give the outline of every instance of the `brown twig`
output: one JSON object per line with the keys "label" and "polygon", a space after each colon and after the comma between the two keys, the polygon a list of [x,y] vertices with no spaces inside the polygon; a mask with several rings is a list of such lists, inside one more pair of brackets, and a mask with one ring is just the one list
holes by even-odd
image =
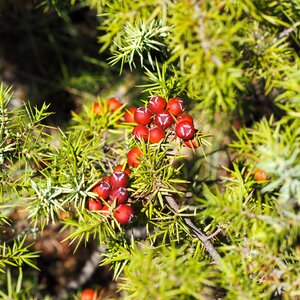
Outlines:
{"label": "brown twig", "polygon": [[[211,236],[207,236],[192,222],[190,218],[186,217],[183,217],[184,222],[203,244],[207,251],[216,263],[218,264],[221,262],[221,258],[219,254],[216,250],[213,245],[210,241]],[[165,198],[170,207],[176,212],[180,209],[179,205],[178,205],[173,197],[169,196],[165,196]]]}

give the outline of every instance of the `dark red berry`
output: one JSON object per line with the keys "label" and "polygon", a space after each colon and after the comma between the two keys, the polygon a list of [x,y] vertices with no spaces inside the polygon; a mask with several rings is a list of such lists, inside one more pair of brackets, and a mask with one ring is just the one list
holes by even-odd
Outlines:
{"label": "dark red berry", "polygon": [[132,132],[133,135],[136,140],[141,141],[141,140],[148,141],[148,139],[149,131],[147,127],[143,125],[137,125],[139,126],[135,126]]}
{"label": "dark red berry", "polygon": [[150,100],[149,99],[148,108],[149,108],[151,112],[156,114],[161,112],[161,111],[165,109],[167,103],[165,99],[163,97],[159,96],[152,96]]}
{"label": "dark red berry", "polygon": [[188,121],[193,124],[193,120],[192,116],[191,116],[187,114],[183,114],[179,116],[178,115],[177,121],[178,123],[182,121]]}
{"label": "dark red berry", "polygon": [[163,128],[167,128],[171,126],[172,125],[174,120],[172,116],[167,110],[164,110],[159,113],[155,115],[155,117],[154,121],[156,125]]}
{"label": "dark red berry", "polygon": [[201,144],[199,140],[195,138],[190,140],[185,140],[184,143],[187,147],[191,148],[195,149],[193,148],[198,148]]}
{"label": "dark red berry", "polygon": [[151,122],[152,118],[152,114],[150,110],[148,108],[142,107],[138,107],[134,114],[134,121],[140,125],[145,125]]}
{"label": "dark red berry", "polygon": [[92,289],[86,289],[82,291],[81,295],[80,300],[96,300],[97,296],[97,292]]}
{"label": "dark red berry", "polygon": [[109,197],[111,201],[116,201],[117,205],[125,203],[128,199],[129,195],[127,189],[123,187],[116,187],[111,190],[110,195]]}
{"label": "dark red berry", "polygon": [[124,165],[117,165],[114,169],[115,172],[120,172],[118,171],[124,172],[128,175],[132,174],[131,173],[130,169],[127,167],[122,166]]}
{"label": "dark red berry", "polygon": [[111,185],[107,182],[102,180],[102,181],[94,187],[92,191],[97,194],[99,198],[104,199],[104,200],[108,198],[111,189]]}
{"label": "dark red berry", "polygon": [[134,167],[138,167],[140,163],[140,158],[142,155],[142,153],[140,149],[136,148],[133,148],[128,152],[127,157],[127,161],[130,166]]}
{"label": "dark red berry", "polygon": [[131,123],[135,123],[134,118],[134,114],[137,109],[137,107],[131,107],[127,109],[124,115],[124,118],[125,122]]}
{"label": "dark red berry", "polygon": [[118,223],[123,224],[129,224],[134,215],[133,214],[133,210],[130,206],[125,204],[120,204],[116,209],[114,213],[114,216]]}
{"label": "dark red berry", "polygon": [[193,125],[188,121],[182,121],[178,123],[177,122],[175,129],[175,133],[177,136],[178,137],[184,140],[189,140],[193,139],[195,133],[195,129]]}
{"label": "dark red berry", "polygon": [[128,183],[129,179],[128,175],[124,172],[121,172],[117,171],[119,172],[114,172],[110,175],[109,182],[112,188],[113,187],[126,187]]}
{"label": "dark red berry", "polygon": [[149,131],[149,141],[152,145],[152,143],[157,143],[161,141],[165,136],[165,133],[163,128],[158,126],[151,128]]}
{"label": "dark red berry", "polygon": [[113,97],[111,99],[110,97],[107,101],[108,109],[110,111],[115,111],[121,107],[122,105],[121,103],[117,98]]}
{"label": "dark red berry", "polygon": [[91,199],[89,199],[87,205],[87,209],[91,211],[100,210],[101,210],[103,206],[101,202],[97,200]]}
{"label": "dark red berry", "polygon": [[174,97],[176,98],[170,98],[167,104],[167,110],[172,114],[175,116],[178,116],[182,114],[184,110],[183,100],[178,97]]}

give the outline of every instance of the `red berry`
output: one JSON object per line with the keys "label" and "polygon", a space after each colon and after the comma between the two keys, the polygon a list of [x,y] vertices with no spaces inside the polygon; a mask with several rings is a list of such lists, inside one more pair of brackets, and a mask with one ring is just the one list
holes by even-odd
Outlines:
{"label": "red berry", "polygon": [[174,120],[172,116],[167,110],[164,110],[159,113],[155,115],[155,119],[154,121],[156,125],[162,127],[162,128],[166,128],[170,127],[173,123]]}
{"label": "red berry", "polygon": [[111,214],[110,213],[110,207],[106,205],[104,205],[102,209],[102,213],[101,214],[106,216],[107,215]]}
{"label": "red berry", "polygon": [[121,107],[122,105],[121,103],[117,98],[113,97],[111,99],[110,97],[107,101],[108,109],[110,111],[115,111]]}
{"label": "red berry", "polygon": [[163,128],[158,126],[151,128],[149,131],[149,140],[151,144],[153,143],[157,143],[161,141],[165,136],[165,133]]}
{"label": "red berry", "polygon": [[142,153],[140,149],[136,148],[133,148],[128,152],[127,157],[127,161],[129,165],[133,167],[137,167],[140,163],[140,156],[142,156]]}
{"label": "red berry", "polygon": [[81,295],[80,300],[96,300],[97,294],[97,292],[92,289],[86,289],[82,291]]}
{"label": "red berry", "polygon": [[188,121],[182,121],[178,123],[177,122],[175,129],[175,133],[177,136],[178,137],[184,140],[188,140],[193,139],[195,132],[194,126]]}
{"label": "red berry", "polygon": [[138,107],[134,114],[134,121],[140,125],[145,125],[151,122],[152,118],[152,114],[150,110],[148,108],[142,107]]}
{"label": "red berry", "polygon": [[109,196],[111,201],[116,201],[117,205],[124,203],[128,200],[129,195],[127,189],[123,187],[116,187],[112,189]]}
{"label": "red berry", "polygon": [[117,165],[114,169],[115,172],[120,172],[118,171],[124,172],[128,175],[132,174],[131,173],[130,169],[127,167],[124,168],[123,165]]}
{"label": "red berry", "polygon": [[132,123],[136,122],[134,120],[134,114],[137,109],[137,107],[131,107],[127,109],[124,115],[125,122]]}
{"label": "red berry", "polygon": [[165,109],[167,103],[165,99],[163,97],[159,96],[152,96],[150,100],[149,99],[148,108],[149,108],[151,112],[156,114],[160,112]]}
{"label": "red berry", "polygon": [[122,204],[118,206],[115,211],[114,216],[118,223],[123,224],[129,224],[134,215],[133,214],[133,209],[129,206],[125,204]]}
{"label": "red berry", "polygon": [[183,100],[178,97],[174,97],[176,98],[170,98],[167,104],[167,110],[172,114],[175,116],[178,116],[182,114],[184,110]]}
{"label": "red berry", "polygon": [[177,118],[177,121],[178,123],[182,121],[188,121],[193,124],[193,120],[192,116],[191,116],[187,114],[183,114]]}
{"label": "red berry", "polygon": [[114,172],[110,175],[109,182],[112,187],[126,187],[128,183],[129,179],[128,175],[124,172],[121,172],[117,171],[119,172]]}
{"label": "red berry", "polygon": [[108,198],[111,189],[111,185],[108,182],[104,181],[102,181],[94,187],[92,191],[97,194],[99,198],[104,199],[104,200]]}
{"label": "red berry", "polygon": [[256,169],[258,170],[255,170],[254,176],[254,180],[257,181],[266,181],[268,178],[267,173],[265,171],[261,169]]}
{"label": "red berry", "polygon": [[147,141],[148,139],[149,131],[147,127],[143,125],[137,125],[139,126],[135,126],[132,132],[133,135],[135,139],[140,141],[143,140]]}
{"label": "red berry", "polygon": [[93,110],[95,114],[100,115],[102,114],[103,110],[103,105],[101,105],[97,102],[93,104]]}
{"label": "red berry", "polygon": [[190,140],[185,140],[184,143],[187,147],[191,148],[195,149],[193,148],[198,148],[201,144],[199,140],[195,138]]}
{"label": "red berry", "polygon": [[101,202],[97,200],[91,199],[89,199],[87,205],[87,209],[91,211],[100,210],[101,210],[103,206]]}
{"label": "red berry", "polygon": [[103,181],[109,183],[109,176],[104,176],[101,181]]}

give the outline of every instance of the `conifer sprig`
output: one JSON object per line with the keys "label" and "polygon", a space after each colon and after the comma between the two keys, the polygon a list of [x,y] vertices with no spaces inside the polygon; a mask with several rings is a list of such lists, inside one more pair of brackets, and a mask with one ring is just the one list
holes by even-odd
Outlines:
{"label": "conifer sprig", "polygon": [[167,35],[169,28],[158,23],[158,22],[154,20],[149,24],[142,21],[138,24],[131,25],[130,23],[124,25],[124,35],[115,44],[116,49],[111,50],[113,54],[110,60],[110,64],[114,65],[120,62],[120,73],[122,73],[123,67],[125,63],[129,64],[130,70],[132,67],[136,68],[136,60],[138,59],[141,67],[145,66],[144,65],[144,56],[147,55],[147,61],[154,69],[155,53],[162,52],[162,48],[167,46],[163,42]]}

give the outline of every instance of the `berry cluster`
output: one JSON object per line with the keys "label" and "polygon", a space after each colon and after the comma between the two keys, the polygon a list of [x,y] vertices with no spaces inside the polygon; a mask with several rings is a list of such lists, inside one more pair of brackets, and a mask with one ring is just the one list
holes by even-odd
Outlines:
{"label": "berry cluster", "polygon": [[184,106],[183,101],[179,97],[171,98],[167,102],[162,96],[152,96],[149,101],[147,107],[130,107],[125,113],[124,118],[125,122],[137,124],[133,129],[132,134],[137,141],[143,140],[151,144],[158,143],[164,139],[166,135],[166,130],[173,131],[178,138],[182,139],[187,147],[196,148],[200,146],[199,139],[195,138],[196,132],[194,125],[193,118],[189,115],[184,113]]}
{"label": "berry cluster", "polygon": [[[139,141],[143,140],[151,144],[158,143],[165,138],[167,129],[171,132],[173,131],[177,137],[183,140],[185,145],[190,148],[196,148],[200,146],[200,139],[196,137],[198,133],[194,126],[193,118],[189,115],[184,113],[184,107],[183,100],[178,97],[170,98],[167,102],[162,96],[152,96],[149,101],[147,107],[131,107],[127,109],[124,115],[124,122],[136,124],[136,125],[133,129],[132,133],[135,139]],[[122,105],[118,98],[114,97],[107,99],[106,103],[108,111],[113,112],[119,109]],[[93,106],[93,110],[97,115],[101,115],[105,111],[104,106],[96,102]],[[128,155],[130,156],[135,155],[140,156],[141,154],[139,150],[135,148],[134,153]],[[138,157],[129,165],[136,167],[138,164]]]}
{"label": "berry cluster", "polygon": [[97,195],[97,199],[89,198],[87,205],[87,209],[91,211],[100,210],[105,216],[112,207],[115,207],[113,215],[117,222],[121,224],[129,224],[133,216],[133,210],[130,205],[126,204],[129,198],[129,194],[126,188],[128,184],[129,180],[130,170],[126,167],[124,171],[122,165],[117,165],[113,172],[110,176],[106,176],[99,182],[93,187],[92,192]]}
{"label": "berry cluster", "polygon": [[[184,106],[183,101],[179,97],[171,98],[167,101],[162,96],[152,96],[149,101],[147,107],[132,107],[127,109],[124,115],[124,121],[135,125],[132,132],[134,138],[138,141],[144,141],[152,144],[161,142],[165,137],[171,133],[183,141],[187,147],[196,148],[200,146],[200,141],[197,135],[197,131],[194,126],[193,118],[189,115],[184,113]],[[131,206],[127,204],[129,196],[126,186],[128,185],[130,170],[120,165],[118,165],[110,176],[106,176],[91,190],[97,195],[97,199],[88,199],[87,209],[91,211],[98,210],[103,214],[107,215],[109,210],[113,210],[113,215],[117,222],[121,224],[129,224],[133,216],[133,210]],[[142,153],[139,148],[131,148],[127,154],[127,164],[132,167],[138,167],[141,159]],[[119,109],[122,105],[120,101],[116,98],[109,98],[106,103],[109,112],[113,112]],[[103,107],[98,103],[94,103],[93,109],[95,114],[100,115],[104,112]]]}

